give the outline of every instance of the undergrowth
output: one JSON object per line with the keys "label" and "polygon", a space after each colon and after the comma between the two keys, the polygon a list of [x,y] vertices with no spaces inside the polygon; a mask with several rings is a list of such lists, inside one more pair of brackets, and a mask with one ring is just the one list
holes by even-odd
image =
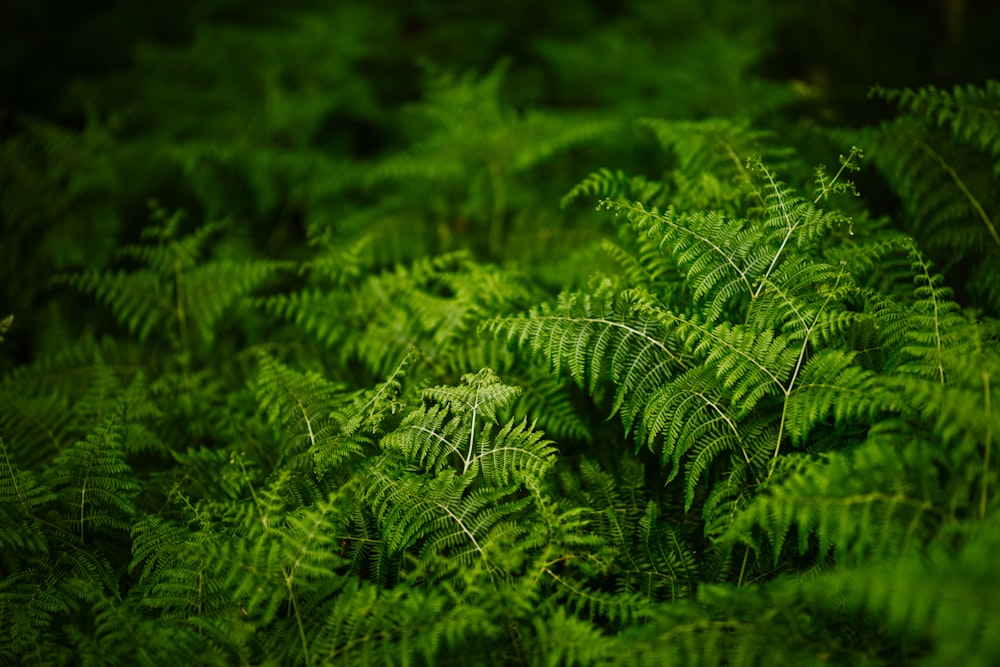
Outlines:
{"label": "undergrowth", "polygon": [[[686,87],[687,96],[642,96],[646,74],[632,73],[584,95],[575,82],[596,41],[640,51],[629,39],[663,20],[642,12],[575,46],[556,36],[536,46],[576,108],[524,108],[511,102],[509,80],[527,76],[508,60],[477,73],[424,63],[422,96],[393,113],[394,136],[369,154],[335,127],[385,123],[375,83],[357,74],[384,25],[357,7],[272,28],[210,28],[188,46],[146,50],[126,84],[135,107],[118,116],[96,106],[83,128],[26,118],[1,147],[4,284],[0,315],[0,657],[13,665],[105,664],[990,665],[1000,653],[997,460],[1000,285],[997,281],[998,84],[872,90],[899,111],[877,126],[823,130],[794,122],[797,88],[752,75],[756,42],[748,31],[726,40],[735,88]],[[679,78],[707,82],[721,65],[710,49],[742,16],[737,11],[701,34],[703,51],[675,47]],[[853,182],[870,161],[901,205],[890,213],[872,206]],[[90,99],[110,99],[123,80],[94,81]],[[211,79],[213,59],[240,63],[220,85]],[[818,152],[839,157],[830,168],[809,163]],[[329,23],[342,27],[343,41],[328,43]]]}

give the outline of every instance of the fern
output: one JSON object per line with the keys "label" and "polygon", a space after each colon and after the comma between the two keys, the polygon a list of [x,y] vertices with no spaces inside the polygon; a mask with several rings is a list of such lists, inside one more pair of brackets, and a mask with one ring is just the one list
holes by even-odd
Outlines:
{"label": "fern", "polygon": [[478,81],[471,76],[428,68],[427,98],[411,110],[419,125],[425,127],[420,140],[411,151],[388,158],[373,170],[369,178],[374,184],[386,180],[425,180],[438,183],[447,188],[456,182],[471,181],[472,199],[466,203],[442,201],[443,214],[457,215],[485,230],[486,251],[493,257],[500,256],[509,234],[509,187],[512,178],[574,145],[612,131],[616,124],[603,119],[541,113],[515,114],[500,106],[499,93],[506,66],[502,61]]}
{"label": "fern", "polygon": [[[307,451],[332,462],[360,452],[357,446],[350,442],[338,441],[338,425],[332,418],[333,409],[340,401],[341,388],[326,381],[316,374],[303,374],[295,372],[262,352],[260,358],[261,375],[258,379],[257,400],[269,423],[279,427],[276,439],[280,444],[282,451],[275,465],[282,467]],[[341,451],[333,452],[338,446]]]}
{"label": "fern", "polygon": [[[494,319],[485,329],[535,353],[555,370],[565,367],[573,378],[599,396],[606,379],[615,387],[614,412],[620,412],[626,431],[635,427],[640,442],[661,450],[664,462],[673,464],[668,480],[677,475],[682,461],[690,457],[685,494],[690,508],[698,481],[724,451],[745,460],[761,479],[771,476],[785,437],[799,444],[813,427],[835,414],[839,423],[870,420],[879,407],[868,390],[871,374],[853,365],[853,353],[830,348],[862,319],[848,311],[854,291],[850,275],[810,256],[823,234],[848,222],[840,215],[823,213],[776,180],[768,169],[759,167],[763,180],[757,206],[743,219],[730,220],[721,213],[680,214],[672,208],[662,212],[635,202],[604,200],[604,205],[625,217],[636,233],[655,238],[662,258],[643,260],[649,267],[669,266],[683,277],[688,289],[660,294],[643,289],[624,289],[615,294],[610,281],[591,294],[562,294],[555,308],[544,306],[521,318]],[[836,187],[834,179],[821,181],[821,194]],[[758,435],[771,432],[770,454]],[[822,387],[819,378],[833,381]]]}
{"label": "fern", "polygon": [[[860,135],[871,148],[876,163],[904,203],[906,220],[911,232],[950,276],[954,272],[968,282],[968,288],[985,305],[996,311],[998,290],[993,272],[986,268],[995,264],[1000,242],[997,221],[997,203],[994,195],[998,166],[995,137],[998,129],[996,82],[988,82],[984,87],[964,86],[949,92],[932,87],[899,90],[876,87],[871,93],[899,105],[901,116]],[[960,268],[962,262],[972,262],[974,269]]]}
{"label": "fern", "polygon": [[38,479],[31,471],[21,470],[14,462],[12,453],[6,443],[0,437],[0,449],[3,455],[3,473],[0,479],[0,526],[0,544],[26,552],[48,552],[48,545],[44,530],[38,523],[37,516],[41,509],[56,499],[56,495]]}
{"label": "fern", "polygon": [[948,129],[953,138],[978,149],[996,160],[1000,157],[1000,145],[995,134],[987,130],[997,127],[997,108],[1000,101],[1000,81],[987,81],[982,87],[973,85],[957,86],[950,92],[931,86],[914,89],[889,89],[879,86],[872,87],[871,95],[880,97],[921,118],[929,125]]}
{"label": "fern", "polygon": [[218,224],[207,225],[187,236],[177,237],[181,217],[178,213],[168,218],[163,211],[153,213],[163,224],[147,228],[144,235],[151,243],[127,247],[121,250],[122,255],[133,259],[148,267],[134,271],[101,272],[91,271],[63,277],[64,282],[84,292],[92,294],[111,309],[117,320],[142,341],[153,332],[168,329],[178,332],[175,340],[179,340],[187,353],[198,343],[211,344],[216,326],[225,313],[242,297],[267,280],[284,266],[279,263],[260,262],[240,264],[224,260],[206,263],[198,262],[209,235],[218,230]]}
{"label": "fern", "polygon": [[[773,549],[773,558],[778,561],[793,526],[798,537],[797,552],[803,556],[812,548],[818,549],[820,556],[832,553],[840,563],[854,562],[868,558],[886,559],[917,547],[928,539],[935,524],[942,520],[942,510],[923,494],[932,479],[933,471],[927,458],[914,460],[915,469],[910,469],[892,449],[872,442],[849,454],[832,455],[829,461],[809,466],[782,480],[771,493],[757,498],[730,529],[730,537],[752,534],[752,526],[759,525],[766,533]],[[915,453],[911,453],[905,458],[914,458]]]}
{"label": "fern", "polygon": [[[0,210],[6,290],[0,325],[0,662],[13,664],[798,665],[992,664],[997,620],[991,560],[999,498],[995,255],[996,85],[874,91],[900,111],[878,127],[824,132],[815,126],[841,120],[837,68],[820,65],[765,81],[778,61],[760,60],[763,34],[792,14],[780,2],[715,7],[636,1],[620,7],[532,8],[510,24],[449,18],[422,4],[386,13],[350,1],[325,14],[295,9],[199,9],[198,29],[187,35],[183,11],[163,26],[171,40],[143,46],[142,29],[129,70],[60,93],[59,119],[10,117],[0,149]],[[869,177],[855,189],[863,147],[900,200],[887,203]],[[834,168],[807,168],[832,138],[845,146]],[[122,227],[152,196],[162,200],[144,229]],[[423,81],[410,79],[414,51],[426,60]],[[115,9],[97,23],[119,25]]]}
{"label": "fern", "polygon": [[122,530],[128,528],[128,519],[135,510],[133,498],[142,488],[130,475],[130,469],[124,458],[124,444],[125,414],[123,409],[119,409],[105,420],[104,424],[84,440],[67,449],[54,459],[53,466],[46,475],[46,480],[53,490],[72,510],[64,516],[72,522],[66,528],[78,534],[79,541],[83,543],[87,535],[105,526]]}
{"label": "fern", "polygon": [[881,563],[853,568],[836,575],[823,575],[804,584],[800,590],[809,605],[818,610],[830,610],[832,600],[859,627],[874,615],[885,619],[887,629],[905,645],[904,652],[925,665],[946,665],[958,660],[971,665],[989,665],[994,658],[997,648],[992,630],[998,621],[994,594],[995,580],[990,552],[996,545],[995,528],[985,526],[973,532],[956,551],[940,545],[924,557],[906,556],[890,565]]}

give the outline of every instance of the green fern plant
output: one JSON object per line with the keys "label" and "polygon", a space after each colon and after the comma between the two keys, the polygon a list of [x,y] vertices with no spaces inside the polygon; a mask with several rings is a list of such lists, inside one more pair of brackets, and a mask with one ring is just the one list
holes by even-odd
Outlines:
{"label": "green fern plant", "polygon": [[[637,1],[624,8],[523,9],[532,22],[559,24],[562,36],[543,40],[525,18],[516,58],[474,75],[500,37],[493,24],[458,24],[484,38],[455,68],[426,67],[424,85],[395,81],[384,54],[454,50],[449,25],[425,5],[385,14],[350,2],[322,15],[283,9],[281,27],[203,25],[190,42],[140,49],[130,79],[91,87],[96,119],[121,111],[121,124],[88,122],[83,130],[26,120],[0,145],[7,287],[0,362],[0,662],[7,664],[806,665],[989,664],[994,657],[997,490],[998,322],[964,305],[991,309],[991,189],[997,158],[994,86],[876,93],[901,107],[901,118],[845,137],[876,158],[913,220],[880,216],[850,181],[862,150],[846,149],[835,169],[805,167],[822,145],[810,128],[786,122],[804,85],[765,81],[751,73],[761,54],[752,33],[773,19],[761,3],[719,9],[710,29],[688,30],[705,8]],[[120,225],[150,196],[229,222],[198,225],[154,207],[152,226],[133,233]],[[59,258],[46,243],[77,238],[78,227],[101,232]],[[623,57],[658,67],[617,67]],[[601,31],[578,30],[601,14]]]}
{"label": "green fern plant", "polygon": [[996,137],[1000,128],[997,118],[1000,98],[997,82],[989,81],[982,86],[957,86],[949,92],[932,86],[915,89],[889,89],[874,86],[870,94],[898,106],[899,115],[875,128],[855,133],[851,141],[862,142],[869,147],[871,156],[901,201],[907,231],[915,237],[958,287],[965,287],[981,306],[996,314],[1000,302],[994,267],[1000,252],[1000,226],[997,222],[996,180],[1000,170]]}
{"label": "green fern plant", "polygon": [[[800,444],[811,431],[834,416],[837,423],[864,422],[878,408],[868,387],[872,374],[853,364],[854,352],[842,345],[843,335],[859,319],[855,307],[857,288],[845,268],[824,262],[816,253],[819,240],[833,229],[849,227],[849,221],[834,213],[824,213],[777,181],[767,168],[757,167],[762,178],[757,205],[735,220],[721,213],[680,213],[672,207],[664,211],[626,200],[605,199],[601,204],[625,218],[636,234],[653,239],[660,255],[643,257],[653,271],[681,275],[686,289],[659,294],[640,287],[618,289],[611,280],[592,293],[563,294],[555,306],[540,306],[525,317],[493,319],[485,329],[535,352],[556,370],[565,367],[576,381],[600,396],[609,380],[615,391],[611,411],[620,414],[626,431],[636,428],[637,442],[657,451],[676,477],[683,464],[687,506],[693,504],[698,481],[723,455],[762,482],[773,473],[781,448]],[[819,183],[817,202],[831,186],[828,181]],[[606,188],[595,175],[586,188]]]}
{"label": "green fern plant", "polygon": [[180,341],[182,354],[189,355],[197,345],[212,344],[216,325],[237,300],[270,278],[285,265],[268,262],[199,261],[208,238],[220,228],[219,223],[209,224],[186,236],[180,236],[181,212],[170,216],[155,207],[152,215],[159,224],[144,229],[145,244],[124,247],[120,252],[121,256],[139,263],[143,268],[132,271],[103,272],[93,270],[63,277],[63,281],[85,293],[90,293],[111,309],[116,319],[142,341],[154,332],[177,331],[166,335],[167,340]]}

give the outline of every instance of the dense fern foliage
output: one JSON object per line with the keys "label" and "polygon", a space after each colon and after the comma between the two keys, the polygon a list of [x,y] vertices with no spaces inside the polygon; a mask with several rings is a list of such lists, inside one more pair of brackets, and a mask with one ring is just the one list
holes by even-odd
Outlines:
{"label": "dense fern foliage", "polygon": [[[1000,84],[866,86],[888,114],[874,122],[845,122],[821,81],[767,76],[767,41],[799,14],[784,3],[653,3],[637,1],[620,11],[586,2],[575,15],[511,2],[510,30],[524,29],[521,42],[470,13],[445,17],[424,2],[391,15],[381,3],[300,4],[203,24],[185,40],[141,46],[128,68],[81,80],[66,90],[77,115],[0,116],[0,648],[0,663],[26,665],[994,665],[1000,652],[1000,464],[1000,308],[998,208]],[[216,2],[203,15],[225,17],[229,2]],[[446,59],[457,34],[469,51]],[[399,54],[427,56],[400,68]]]}

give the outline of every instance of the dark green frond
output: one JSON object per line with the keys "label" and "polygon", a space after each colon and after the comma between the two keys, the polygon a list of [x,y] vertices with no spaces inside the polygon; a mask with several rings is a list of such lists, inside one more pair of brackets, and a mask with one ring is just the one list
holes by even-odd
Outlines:
{"label": "dark green frond", "polygon": [[76,533],[81,543],[91,534],[105,527],[128,531],[130,517],[135,511],[134,498],[143,488],[134,478],[130,467],[126,461],[124,439],[126,428],[124,408],[120,408],[107,417],[103,424],[81,441],[60,453],[52,462],[52,467],[46,471],[45,479],[62,502],[72,509],[63,515],[66,529]]}
{"label": "dark green frond", "polygon": [[954,139],[983,151],[993,158],[996,172],[1000,174],[1000,82],[991,79],[981,87],[972,85],[956,86],[949,92],[933,86],[926,86],[918,88],[890,89],[874,86],[870,94],[894,103],[901,109],[921,118],[928,125],[948,130]]}
{"label": "dark green frond", "polygon": [[48,542],[43,528],[38,521],[42,508],[56,499],[56,495],[30,471],[20,469],[4,439],[0,437],[0,501],[0,547],[16,549],[21,552],[38,552],[45,553],[48,549]]}
{"label": "dark green frond", "polygon": [[818,548],[820,555],[831,553],[844,562],[855,562],[868,558],[884,559],[896,556],[925,542],[942,518],[942,509],[935,506],[931,496],[935,471],[929,461],[916,459],[911,464],[921,466],[912,469],[905,458],[884,443],[870,442],[849,453],[832,454],[815,465],[805,466],[781,480],[766,493],[753,500],[730,530],[728,539],[746,539],[757,526],[772,548],[775,562],[781,557],[786,540],[790,535],[797,536],[797,550],[801,556],[811,548]]}

